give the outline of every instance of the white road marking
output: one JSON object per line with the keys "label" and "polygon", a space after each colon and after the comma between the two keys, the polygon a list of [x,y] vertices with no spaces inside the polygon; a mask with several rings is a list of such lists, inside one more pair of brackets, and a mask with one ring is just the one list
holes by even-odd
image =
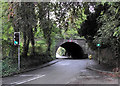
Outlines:
{"label": "white road marking", "polygon": [[81,76],[78,78],[99,78],[101,76]]}
{"label": "white road marking", "polygon": [[38,76],[40,75],[35,75],[31,74],[27,75],[28,74],[24,75],[13,75],[16,76],[26,77],[29,76]]}
{"label": "white road marking", "polygon": [[80,70],[80,72],[86,72],[88,70]]}
{"label": "white road marking", "polygon": [[22,84],[33,80],[46,76],[44,75],[39,75],[39,76],[26,80],[21,82],[17,82],[11,83],[9,84]]}
{"label": "white road marking", "polygon": [[78,79],[74,78],[72,79],[68,82],[65,84],[68,84],[73,81],[77,80]]}

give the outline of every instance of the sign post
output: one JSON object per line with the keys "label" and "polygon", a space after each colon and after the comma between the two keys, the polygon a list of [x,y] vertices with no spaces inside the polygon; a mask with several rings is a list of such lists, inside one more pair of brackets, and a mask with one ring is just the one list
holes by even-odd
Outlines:
{"label": "sign post", "polygon": [[20,70],[20,32],[14,32],[14,45],[18,47],[18,70]]}
{"label": "sign post", "polygon": [[97,44],[98,50],[98,55],[99,63],[100,65],[100,60],[99,53],[99,49],[101,45],[99,44]]}

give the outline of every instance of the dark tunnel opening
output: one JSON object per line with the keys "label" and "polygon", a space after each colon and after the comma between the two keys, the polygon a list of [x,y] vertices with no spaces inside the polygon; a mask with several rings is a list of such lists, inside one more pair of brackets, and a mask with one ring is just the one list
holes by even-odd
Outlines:
{"label": "dark tunnel opening", "polygon": [[77,44],[73,42],[67,42],[61,45],[61,47],[63,47],[66,51],[66,55],[70,56],[74,59],[83,59],[84,57],[84,52],[82,48]]}

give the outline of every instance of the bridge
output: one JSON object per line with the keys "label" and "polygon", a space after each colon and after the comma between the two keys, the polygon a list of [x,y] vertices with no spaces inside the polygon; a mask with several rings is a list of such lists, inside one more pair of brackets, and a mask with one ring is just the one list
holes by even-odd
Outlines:
{"label": "bridge", "polygon": [[87,57],[89,53],[88,45],[85,39],[58,39],[56,40],[55,53],[59,47],[63,47],[66,51],[66,55],[71,56],[74,58],[82,58],[80,59],[84,58],[88,58]]}

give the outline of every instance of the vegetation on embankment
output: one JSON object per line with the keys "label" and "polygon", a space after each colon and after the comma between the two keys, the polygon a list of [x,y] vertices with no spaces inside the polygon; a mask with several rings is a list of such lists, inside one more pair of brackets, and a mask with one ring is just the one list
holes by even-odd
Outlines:
{"label": "vegetation on embankment", "polygon": [[25,56],[21,54],[20,59],[21,59],[20,62],[21,65],[20,66],[21,69],[19,72],[18,68],[18,56],[17,51],[18,53],[18,48],[12,45],[11,45],[5,41],[1,42],[4,43],[2,47],[3,47],[3,51],[2,55],[3,53],[2,64],[2,75],[3,77],[6,76],[13,74],[19,73],[21,71],[23,71],[30,68],[30,69],[34,67],[38,66],[53,60],[55,58],[50,58],[52,57],[45,55],[47,54],[38,53],[38,50],[40,53],[39,47],[35,48],[36,52],[35,51],[34,55],[31,54],[26,57]]}

